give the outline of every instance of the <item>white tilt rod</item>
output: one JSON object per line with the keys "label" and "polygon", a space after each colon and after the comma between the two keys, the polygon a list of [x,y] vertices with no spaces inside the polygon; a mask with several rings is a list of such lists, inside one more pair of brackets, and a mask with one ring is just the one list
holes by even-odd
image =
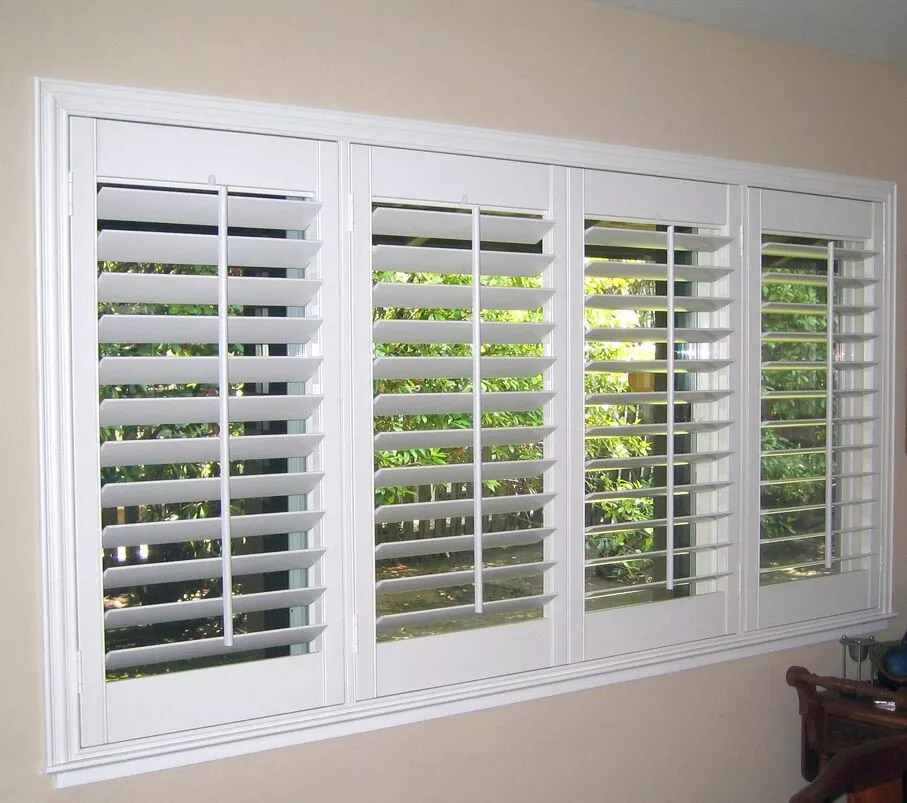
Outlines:
{"label": "white tilt rod", "polygon": [[675,266],[675,228],[672,224],[667,231],[667,352],[666,379],[667,399],[666,430],[666,589],[669,591],[674,589],[674,476],[675,386],[674,368],[675,358],[675,297],[674,288]]}
{"label": "white tilt rod", "polygon": [[472,374],[473,394],[472,421],[473,499],[474,538],[474,609],[477,614],[482,614],[484,593],[483,579],[482,518],[482,505],[483,487],[482,480],[481,359],[481,266],[480,211],[478,207],[472,207]]}
{"label": "white tilt rod", "polygon": [[223,631],[224,647],[233,647],[232,543],[230,522],[231,506],[230,486],[229,417],[228,327],[228,190],[223,186],[218,189],[218,383],[219,412],[218,417],[220,484],[220,517]]}
{"label": "white tilt rod", "polygon": [[825,518],[825,567],[830,570],[833,565],[834,513],[833,457],[834,439],[833,435],[834,405],[834,281],[834,241],[829,241],[827,245],[827,271],[826,360],[826,469]]}

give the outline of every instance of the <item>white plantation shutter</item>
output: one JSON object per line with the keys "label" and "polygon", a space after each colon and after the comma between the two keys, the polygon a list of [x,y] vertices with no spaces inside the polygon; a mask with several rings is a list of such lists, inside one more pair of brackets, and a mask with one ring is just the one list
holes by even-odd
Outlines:
{"label": "white plantation shutter", "polygon": [[760,537],[758,546],[759,626],[767,627],[864,609],[879,605],[878,562],[880,557],[881,477],[880,405],[884,379],[879,367],[881,206],[873,203],[785,192],[753,190],[752,248],[761,260],[760,293],[760,394],[759,491]]}
{"label": "white plantation shutter", "polygon": [[[287,141],[213,134],[206,150],[197,133],[168,129],[162,140],[154,127],[99,123],[79,123],[74,135],[74,293],[82,302],[74,316],[73,353],[81,368],[75,403],[83,458],[76,501],[80,525],[83,682],[89,694],[103,699],[106,718],[82,722],[85,744],[143,736],[339,702],[337,633],[338,568],[333,560],[336,494],[326,473],[335,425],[329,399],[336,393],[330,334],[337,322],[322,319],[333,293],[336,253],[336,190],[319,188],[317,165],[329,172],[337,160],[335,147],[299,140],[288,152]],[[159,174],[183,149],[198,151],[184,176]],[[272,143],[287,161],[283,176],[269,164]],[[241,156],[243,186],[232,185],[231,165]],[[132,162],[123,160],[131,148],[142,154]],[[249,144],[261,163],[258,176]]]}
{"label": "white plantation shutter", "polygon": [[[547,509],[554,497],[548,477],[556,464],[546,443],[555,430],[549,406],[556,394],[549,377],[555,361],[549,303],[554,294],[550,179],[547,168],[486,160],[375,149],[371,153],[371,203],[356,205],[362,273],[371,277],[373,363],[371,367],[375,506],[374,513],[375,631],[361,634],[361,639],[377,639],[375,693],[384,694],[546,666],[551,662],[551,634],[544,607],[554,599],[554,549],[548,542],[554,532]],[[354,191],[369,199],[365,177],[354,175]],[[511,178],[524,189],[515,207]],[[364,173],[365,151],[358,154]],[[415,174],[412,159],[424,170]],[[434,187],[426,176],[439,176]]]}
{"label": "white plantation shutter", "polygon": [[585,657],[592,658],[657,647],[728,633],[728,605],[737,581],[732,572],[735,542],[733,481],[734,477],[735,320],[733,293],[737,256],[726,188],[720,185],[586,171],[585,179],[584,369],[585,381]]}
{"label": "white plantation shutter", "polygon": [[[653,175],[666,170],[693,177],[699,161],[613,150],[371,120],[263,110],[259,130],[304,132],[286,137],[63,116],[43,131],[41,268],[42,528],[45,540],[51,768],[72,782],[167,764],[178,751],[180,762],[413,721],[738,656],[756,647],[807,644],[852,626],[876,626],[888,615],[893,403],[891,185],[728,165],[736,184]],[[759,188],[764,183],[830,195]]]}

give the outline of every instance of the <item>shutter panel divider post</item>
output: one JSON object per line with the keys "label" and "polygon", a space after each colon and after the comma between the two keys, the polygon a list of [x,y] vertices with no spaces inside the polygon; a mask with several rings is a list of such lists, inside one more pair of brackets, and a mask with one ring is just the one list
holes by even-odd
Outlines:
{"label": "shutter panel divider post", "polygon": [[218,414],[220,501],[221,567],[222,583],[223,631],[224,648],[233,647],[232,551],[231,522],[229,422],[228,327],[228,195],[227,187],[221,186],[218,190],[218,339],[219,409]]}
{"label": "shutter panel divider post", "polygon": [[472,462],[473,480],[474,596],[474,609],[477,615],[483,613],[484,590],[483,585],[482,500],[483,489],[482,480],[483,458],[482,453],[481,398],[481,345],[482,341],[481,328],[481,225],[480,210],[478,206],[474,206],[471,212],[472,254],[472,386],[473,397],[472,414],[473,448]]}

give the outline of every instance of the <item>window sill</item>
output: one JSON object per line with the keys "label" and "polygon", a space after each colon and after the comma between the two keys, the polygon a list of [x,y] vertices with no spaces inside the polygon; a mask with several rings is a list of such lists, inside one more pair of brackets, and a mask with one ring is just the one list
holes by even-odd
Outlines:
{"label": "window sill", "polygon": [[429,690],[360,703],[216,728],[187,732],[79,751],[73,758],[48,765],[47,772],[54,776],[57,788],[62,788],[340,737],[605,686],[754,656],[770,652],[804,647],[838,638],[843,632],[859,628],[862,632],[883,630],[896,614],[875,610],[759,632],[730,636],[691,644],[535,671],[520,675]]}

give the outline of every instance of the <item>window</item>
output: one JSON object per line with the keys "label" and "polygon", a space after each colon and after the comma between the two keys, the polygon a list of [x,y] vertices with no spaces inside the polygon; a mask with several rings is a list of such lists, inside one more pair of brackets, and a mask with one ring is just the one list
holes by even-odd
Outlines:
{"label": "window", "polygon": [[409,138],[403,125],[254,107],[242,123],[207,119],[182,99],[154,97],[146,120],[171,121],[179,108],[194,127],[127,120],[92,96],[68,89],[81,116],[46,117],[43,155],[42,360],[50,769],[66,784],[479,708],[785,646],[880,625],[889,613],[885,532],[890,519],[890,185],[696,160],[492,134],[429,127]]}

